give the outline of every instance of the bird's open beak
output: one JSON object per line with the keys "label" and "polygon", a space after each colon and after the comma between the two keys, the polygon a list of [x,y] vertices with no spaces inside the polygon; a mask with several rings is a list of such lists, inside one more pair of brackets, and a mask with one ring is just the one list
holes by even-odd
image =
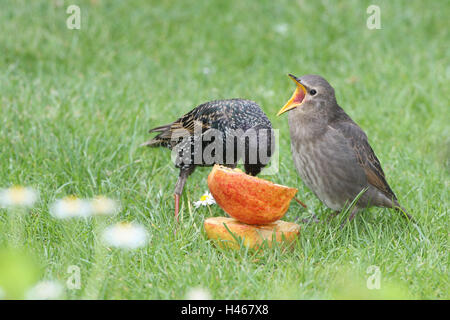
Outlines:
{"label": "bird's open beak", "polygon": [[277,116],[278,116],[288,111],[301,105],[302,104],[307,92],[306,88],[301,84],[299,79],[293,75],[289,73],[289,77],[296,83],[297,87],[294,93],[289,101],[281,108],[277,114]]}

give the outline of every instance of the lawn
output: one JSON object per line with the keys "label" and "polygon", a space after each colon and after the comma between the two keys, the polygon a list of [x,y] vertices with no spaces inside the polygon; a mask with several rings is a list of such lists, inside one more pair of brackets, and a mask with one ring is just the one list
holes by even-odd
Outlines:
{"label": "lawn", "polygon": [[[70,265],[81,271],[81,288],[64,289],[65,299],[184,299],[192,288],[203,288],[215,299],[315,299],[364,298],[449,299],[449,157],[450,153],[449,110],[449,2],[441,1],[224,1],[32,1],[0,0],[0,189],[20,184],[40,191],[39,202],[19,219],[10,210],[0,209],[0,256],[7,257],[0,261],[0,278],[0,287],[17,280],[17,290],[6,293],[6,297],[22,298],[24,289],[40,280],[56,280],[64,285],[71,275]],[[279,131],[279,173],[264,178],[299,189],[298,196],[308,207],[307,211],[293,201],[284,219],[292,222],[315,213],[323,222],[301,226],[301,234],[291,251],[278,247],[261,251],[219,249],[207,240],[203,227],[205,217],[226,215],[218,206],[194,208],[193,204],[208,189],[206,179],[211,168],[198,168],[188,181],[182,200],[180,225],[175,236],[173,190],[178,174],[168,150],[141,148],[140,144],[149,138],[148,129],[171,121],[205,101],[239,97],[258,102]],[[410,224],[392,210],[377,208],[366,210],[341,229],[342,216],[326,221],[331,213],[299,179],[292,160],[287,116],[274,116],[295,90],[287,75],[321,74],[334,86],[339,104],[365,130],[392,187],[401,202],[418,221]],[[120,212],[114,216],[81,219],[57,220],[49,213],[52,202],[71,195],[86,199],[102,195],[121,201]],[[146,247],[125,251],[101,245],[100,229],[120,221],[131,221],[144,225],[150,237]],[[381,29],[368,30],[366,8],[373,3],[381,8]],[[81,29],[67,29],[67,7],[73,3],[81,8]],[[368,289],[375,269],[380,277],[380,289]]]}

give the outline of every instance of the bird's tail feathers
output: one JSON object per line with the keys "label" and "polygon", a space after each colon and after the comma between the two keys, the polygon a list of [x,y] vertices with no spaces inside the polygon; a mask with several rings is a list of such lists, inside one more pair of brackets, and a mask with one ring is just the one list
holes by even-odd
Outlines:
{"label": "bird's tail feathers", "polygon": [[172,123],[164,125],[157,127],[153,128],[149,130],[149,133],[156,132],[162,132],[170,130],[170,128],[172,125]]}
{"label": "bird's tail feathers", "polygon": [[139,146],[143,147],[146,146],[151,147],[155,147],[166,146],[167,144],[167,138],[170,137],[171,128],[173,124],[174,123],[169,123],[171,124],[168,124],[153,128],[149,130],[149,133],[157,132],[161,132],[153,138],[146,142],[145,142]]}
{"label": "bird's tail feathers", "polygon": [[140,147],[148,146],[149,147],[158,147],[162,146],[165,142],[164,140],[158,139],[156,136],[155,138],[145,142],[140,145]]}

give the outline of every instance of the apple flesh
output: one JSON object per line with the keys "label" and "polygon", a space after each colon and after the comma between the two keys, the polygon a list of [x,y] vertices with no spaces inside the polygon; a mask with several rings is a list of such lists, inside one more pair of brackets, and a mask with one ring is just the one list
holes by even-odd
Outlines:
{"label": "apple flesh", "polygon": [[208,238],[215,240],[218,245],[223,248],[239,249],[241,243],[245,246],[254,249],[258,249],[263,243],[267,243],[268,247],[272,247],[274,241],[280,244],[288,245],[293,243],[299,234],[300,226],[296,224],[279,220],[273,223],[262,225],[249,225],[241,222],[233,218],[223,217],[213,217],[205,220],[204,225]]}
{"label": "apple flesh", "polygon": [[218,165],[215,165],[208,177],[208,186],[217,204],[230,216],[242,222],[249,224],[266,224],[274,222],[282,218],[288,209],[290,202],[297,192],[297,189],[279,185],[263,179],[248,175],[238,169],[232,169]]}

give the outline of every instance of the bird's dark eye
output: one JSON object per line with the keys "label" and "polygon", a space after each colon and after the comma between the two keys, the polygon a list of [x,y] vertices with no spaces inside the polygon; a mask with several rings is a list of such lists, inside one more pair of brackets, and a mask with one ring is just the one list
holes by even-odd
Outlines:
{"label": "bird's dark eye", "polygon": [[316,94],[318,92],[314,89],[312,89],[311,91],[310,89],[310,93],[309,91],[310,95],[312,95],[312,96]]}

